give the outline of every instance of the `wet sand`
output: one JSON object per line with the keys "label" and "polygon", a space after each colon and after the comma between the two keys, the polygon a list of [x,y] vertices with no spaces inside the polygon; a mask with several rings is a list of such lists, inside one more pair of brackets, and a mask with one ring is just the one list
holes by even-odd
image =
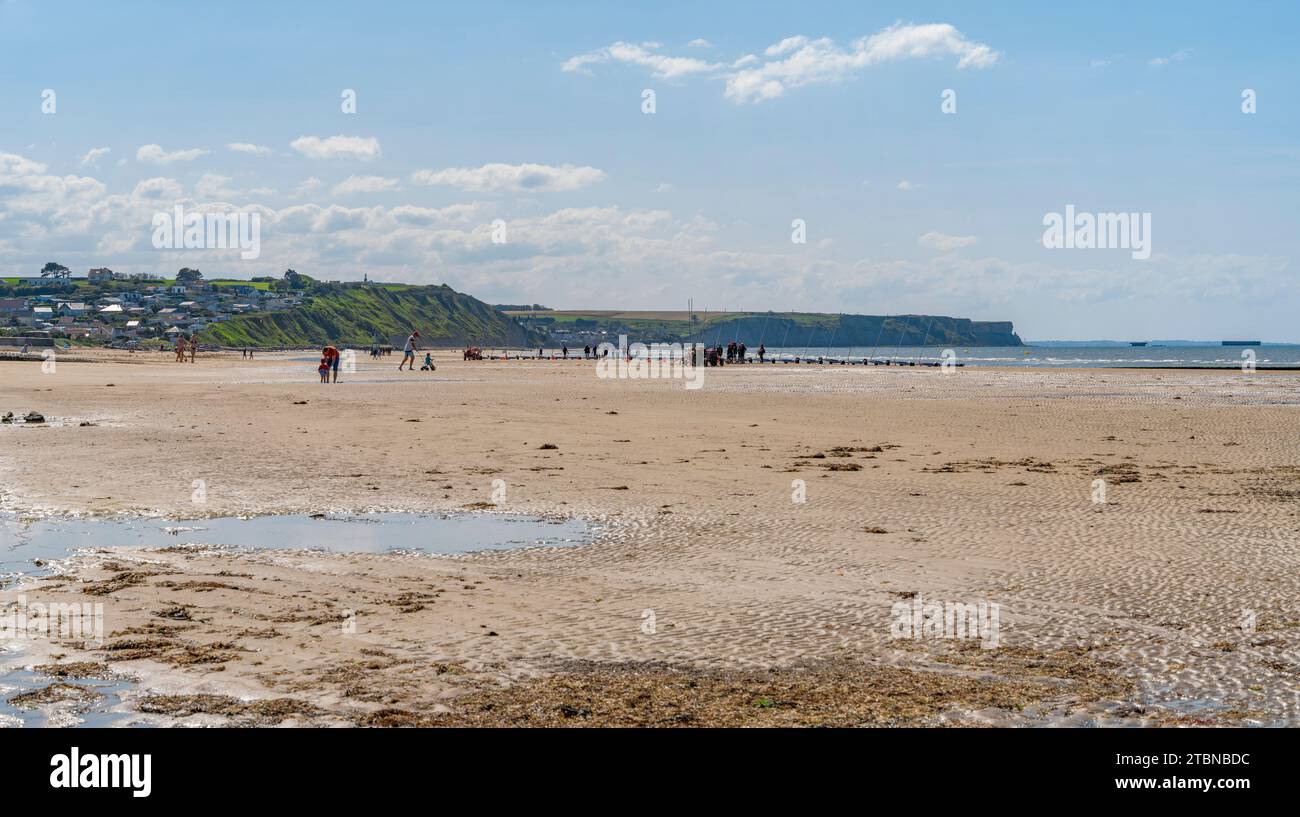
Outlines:
{"label": "wet sand", "polygon": [[[396,373],[397,357],[358,360],[358,370],[325,387],[304,355],[208,355],[182,366],[164,354],[87,352],[43,375],[39,362],[0,362],[0,412],[43,412],[44,426],[0,426],[0,508],[20,515],[161,515],[177,518],[246,514],[462,510],[594,519],[603,533],[590,545],[445,557],[267,551],[238,554],[191,546],[83,554],[59,566],[61,574],[0,593],[0,600],[94,600],[105,604],[104,644],[24,643],[26,664],[75,662],[140,679],[130,706],[159,722],[346,725],[1067,724],[1300,723],[1300,376],[1284,373],[1141,371],[742,366],[706,370],[703,389],[686,391],[679,380],[600,380],[591,362],[461,362],[459,354],[437,354],[438,372]],[[923,600],[999,605],[999,646],[990,650],[969,639],[891,637],[896,607]]]}

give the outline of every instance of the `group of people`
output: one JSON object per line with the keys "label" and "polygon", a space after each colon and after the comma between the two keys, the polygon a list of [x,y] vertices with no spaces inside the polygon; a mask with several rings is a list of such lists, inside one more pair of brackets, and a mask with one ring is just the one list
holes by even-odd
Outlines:
{"label": "group of people", "polygon": [[[603,352],[599,352],[598,348],[594,345],[589,344],[584,346],[583,353],[583,359],[594,359],[608,356],[608,348]],[[569,359],[569,348],[566,344],[561,347],[560,353],[561,358],[565,360]],[[544,359],[546,355],[544,348],[539,347],[537,354],[538,359]]]}
{"label": "group of people", "polygon": [[[399,371],[403,369],[409,360],[409,370],[413,371],[415,364],[415,353],[418,349],[420,335],[419,331],[412,331],[408,336],[403,349],[403,358],[398,367]],[[376,359],[390,355],[394,350],[392,346],[375,344],[371,346],[370,353],[371,359]],[[427,369],[431,371],[435,368],[430,354],[426,353],[422,370]]]}
{"label": "group of people", "polygon": [[[750,362],[747,344],[733,341],[724,346],[704,347],[702,359],[696,344],[691,345],[689,359],[702,363],[707,366],[717,366],[728,364]],[[583,359],[597,359],[608,355],[608,348],[602,352],[597,346],[588,344],[583,347]],[[766,347],[761,343],[756,355],[760,364],[766,361]],[[561,358],[568,360],[569,348],[565,344],[561,349]],[[538,348],[538,358],[544,357],[544,349]]]}
{"label": "group of people", "polygon": [[[341,357],[339,350],[334,345],[328,345],[322,349],[322,357],[317,368],[321,383],[337,383]],[[399,363],[398,372],[405,368],[414,372],[420,336],[419,331],[412,331],[408,336],[403,349],[403,360]],[[426,351],[420,371],[437,371],[430,353]],[[371,358],[377,358],[385,354],[385,347],[373,346],[371,350]]]}
{"label": "group of people", "polygon": [[188,338],[178,334],[175,343],[175,361],[183,363],[186,362],[186,357],[188,352],[188,362],[194,363],[198,345],[197,334],[192,334]]}
{"label": "group of people", "polygon": [[[704,366],[718,366],[729,364],[750,362],[748,356],[748,347],[742,342],[733,341],[724,346],[708,347],[704,348]],[[761,344],[756,354],[760,363],[764,362],[766,355],[765,345]],[[691,350],[692,359],[698,360],[694,343]]]}

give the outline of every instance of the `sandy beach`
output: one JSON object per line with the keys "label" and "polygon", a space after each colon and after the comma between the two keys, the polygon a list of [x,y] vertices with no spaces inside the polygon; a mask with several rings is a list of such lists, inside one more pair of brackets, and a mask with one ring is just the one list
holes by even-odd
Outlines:
{"label": "sandy beach", "polygon": [[[374,512],[499,513],[591,520],[590,543],[449,557],[272,550],[232,552],[198,546],[79,553],[53,575],[3,590],[0,600],[92,600],[105,604],[104,643],[30,642],[9,657],[57,678],[123,674],[137,680],[129,705],[152,722],[359,725],[1027,725],[1300,724],[1300,375],[1241,371],[938,369],[746,365],[706,370],[702,389],[685,390],[681,381],[598,379],[591,361],[461,361],[459,353],[436,353],[437,372],[396,372],[397,358],[364,357],[334,385],[317,384],[312,354],[201,353],[193,366],[160,354],[86,351],[43,374],[40,362],[0,362],[0,412],[42,412],[45,424],[0,426],[0,510],[19,518],[135,515],[173,517]],[[919,601],[997,605],[997,646],[965,638],[895,638],[898,609]]]}

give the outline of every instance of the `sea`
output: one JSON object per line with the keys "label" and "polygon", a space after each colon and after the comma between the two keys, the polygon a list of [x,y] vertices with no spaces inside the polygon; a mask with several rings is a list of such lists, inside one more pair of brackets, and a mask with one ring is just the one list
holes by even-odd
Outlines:
{"label": "sea", "polygon": [[[941,364],[948,358],[966,366],[1023,367],[1030,368],[1103,368],[1132,367],[1241,369],[1243,363],[1252,362],[1256,368],[1300,368],[1300,344],[1262,344],[1258,346],[1223,346],[1218,344],[1161,346],[1089,345],[1036,343],[1018,347],[820,347],[767,348],[768,354],[780,360],[816,360],[820,357],[828,361],[860,363],[865,359],[878,363],[929,365]],[[748,353],[753,356],[756,350],[751,348]]]}
{"label": "sea", "polygon": [[[1244,364],[1252,364],[1257,369],[1300,369],[1300,344],[1263,344],[1256,346],[1224,346],[1218,343],[1183,342],[1167,345],[1132,346],[1117,344],[1091,345],[1074,342],[1037,342],[1018,347],[944,346],[910,347],[906,346],[844,347],[840,346],[766,347],[767,359],[783,363],[829,362],[862,365],[864,360],[876,365],[940,365],[950,358],[957,366],[978,366],[1040,368],[1208,368],[1241,369]],[[493,357],[506,353],[512,358],[536,358],[537,349],[483,347],[484,356]],[[652,357],[678,358],[678,349],[659,351],[652,349],[635,353]],[[542,352],[545,357],[561,357],[561,347],[547,344]],[[583,359],[582,346],[571,346],[568,351],[570,359]],[[288,358],[293,361],[317,361],[315,355]],[[747,348],[749,357],[756,360],[757,346]],[[364,358],[358,351],[358,361]]]}

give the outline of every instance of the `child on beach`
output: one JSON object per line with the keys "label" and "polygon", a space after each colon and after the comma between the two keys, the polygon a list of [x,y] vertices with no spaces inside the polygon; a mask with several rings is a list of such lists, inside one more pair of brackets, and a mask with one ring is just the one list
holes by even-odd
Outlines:
{"label": "child on beach", "polygon": [[330,364],[328,359],[323,357],[318,367],[318,372],[320,376],[320,383],[329,383]]}
{"label": "child on beach", "polygon": [[436,367],[433,362],[430,353],[426,352],[423,365],[422,366],[422,370],[429,371],[435,371]]}

